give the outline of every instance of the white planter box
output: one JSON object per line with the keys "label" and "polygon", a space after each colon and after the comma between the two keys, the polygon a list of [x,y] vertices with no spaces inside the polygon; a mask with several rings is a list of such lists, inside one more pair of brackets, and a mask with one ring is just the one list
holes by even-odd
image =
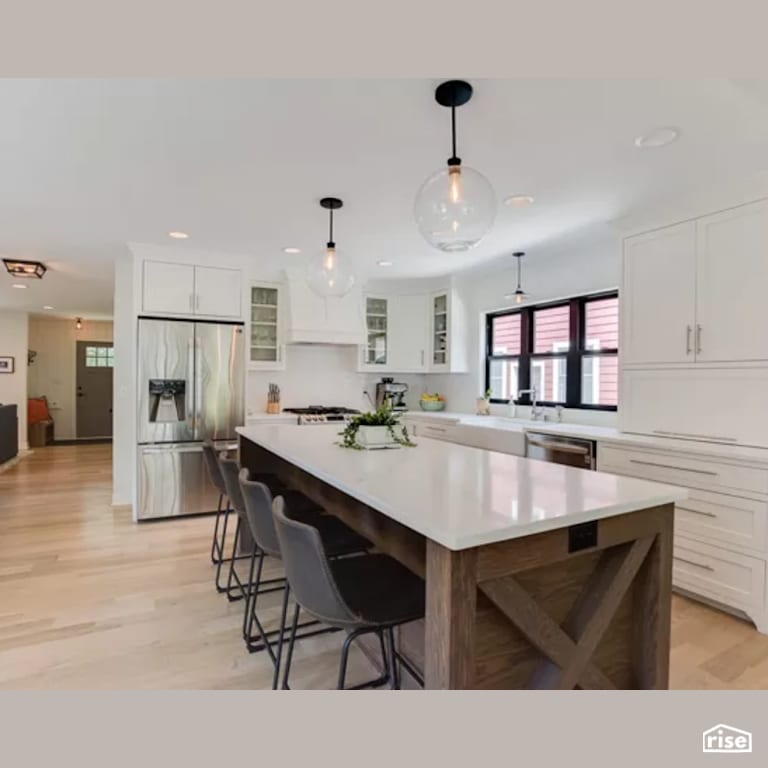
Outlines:
{"label": "white planter box", "polygon": [[[364,447],[371,448],[397,445],[396,441],[393,440],[388,427],[384,426],[360,426],[357,433],[357,442]],[[393,430],[400,431],[401,427],[395,426]]]}

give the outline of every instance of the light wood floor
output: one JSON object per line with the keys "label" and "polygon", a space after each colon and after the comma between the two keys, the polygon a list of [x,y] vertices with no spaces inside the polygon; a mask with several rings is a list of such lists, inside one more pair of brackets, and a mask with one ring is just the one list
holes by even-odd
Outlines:
{"label": "light wood floor", "polygon": [[[209,554],[213,517],[205,517],[134,525],[128,512],[111,509],[111,446],[105,445],[40,448],[0,475],[0,688],[267,688],[271,681],[271,666],[264,654],[248,655],[240,637],[241,607],[214,592]],[[673,605],[672,686],[678,688],[768,688],[768,636],[759,635],[752,625],[676,595]],[[341,637],[337,634],[303,641],[297,648],[292,682],[294,687],[325,688],[334,686]],[[367,663],[359,653],[352,656],[349,683],[359,682],[371,674]],[[269,629],[277,618],[279,596],[264,597]]]}

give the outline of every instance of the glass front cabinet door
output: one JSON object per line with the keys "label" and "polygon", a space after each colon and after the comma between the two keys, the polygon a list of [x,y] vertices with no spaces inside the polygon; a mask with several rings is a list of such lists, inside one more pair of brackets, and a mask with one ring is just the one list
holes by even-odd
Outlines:
{"label": "glass front cabinet door", "polygon": [[366,344],[363,350],[362,368],[372,370],[382,370],[388,365],[388,299],[368,296],[365,300]]}
{"label": "glass front cabinet door", "polygon": [[251,285],[250,308],[250,326],[249,369],[273,370],[284,368],[284,359],[282,333],[281,302],[282,294],[280,286],[266,283]]}
{"label": "glass front cabinet door", "polygon": [[439,371],[448,369],[449,359],[449,301],[447,293],[440,293],[432,295],[432,332],[430,369]]}

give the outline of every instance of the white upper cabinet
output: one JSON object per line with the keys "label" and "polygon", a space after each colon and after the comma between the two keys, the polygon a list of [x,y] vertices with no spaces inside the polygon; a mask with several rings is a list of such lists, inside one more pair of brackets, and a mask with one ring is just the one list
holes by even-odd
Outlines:
{"label": "white upper cabinet", "polygon": [[621,294],[622,320],[622,360],[625,365],[684,363],[694,361],[695,304],[696,226],[694,222],[687,222],[626,239],[624,243],[624,264],[623,287]]}
{"label": "white upper cabinet", "polygon": [[142,311],[146,313],[169,315],[186,315],[236,319],[241,319],[241,275],[240,270],[147,260],[143,264]]}
{"label": "white upper cabinet", "polygon": [[152,261],[145,261],[143,265],[143,296],[142,311],[149,313],[194,314],[194,267],[190,265]]}
{"label": "white upper cabinet", "polygon": [[378,372],[387,370],[390,362],[389,355],[389,328],[390,316],[389,311],[390,303],[389,298],[369,295],[364,297],[366,342],[361,348],[361,370]]}
{"label": "white upper cabinet", "polygon": [[435,373],[467,372],[467,324],[463,304],[452,289],[433,293],[430,298],[429,311],[429,334],[428,371]]}
{"label": "white upper cabinet", "polygon": [[761,201],[702,218],[697,221],[698,252],[696,274],[696,330],[697,362],[768,361],[768,231],[768,201]]}
{"label": "white upper cabinet", "polygon": [[768,201],[760,201],[627,239],[624,243],[624,281],[622,295],[622,360],[624,366],[768,362],[768,303],[764,300],[768,287]]}
{"label": "white upper cabinet", "polygon": [[428,336],[429,318],[427,301],[425,295],[408,295],[406,296],[395,296],[390,299],[391,308],[389,320],[390,358],[388,366],[391,371],[402,373],[423,372],[427,370]]}
{"label": "white upper cabinet", "polygon": [[241,274],[239,270],[232,269],[195,266],[195,313],[199,315],[238,319],[241,317]]}

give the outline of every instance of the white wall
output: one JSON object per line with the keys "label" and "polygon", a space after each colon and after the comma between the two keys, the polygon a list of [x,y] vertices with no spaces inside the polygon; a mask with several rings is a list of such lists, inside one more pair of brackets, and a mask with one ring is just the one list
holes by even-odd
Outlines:
{"label": "white wall", "polygon": [[[305,407],[309,405],[331,405],[370,410],[371,405],[362,391],[367,390],[375,400],[375,384],[382,377],[356,371],[358,347],[315,345],[289,345],[286,350],[286,367],[284,371],[249,371],[246,392],[247,415],[265,412],[268,383],[276,383],[281,388],[281,407]],[[411,407],[416,407],[427,377],[422,375],[394,375],[395,380],[408,384],[409,390],[406,400]]]}
{"label": "white wall", "polygon": [[135,461],[135,432],[136,392],[135,381],[136,347],[135,339],[136,319],[134,307],[134,265],[132,256],[125,256],[115,262],[115,286],[113,310],[113,341],[114,349],[113,396],[113,505],[132,505],[134,491]]}
{"label": "white wall", "polygon": [[113,341],[113,323],[106,321],[83,321],[82,328],[78,330],[71,319],[43,317],[31,315],[29,319],[29,348],[37,352],[34,362],[29,367],[27,390],[30,397],[47,396],[55,424],[55,439],[72,439],[76,437],[76,345],[78,341]]}
{"label": "white wall", "polygon": [[14,357],[14,374],[0,374],[0,404],[16,404],[18,415],[18,442],[20,450],[28,448],[27,431],[27,385],[28,369],[27,362],[28,340],[28,313],[0,311],[0,356],[7,357]]}
{"label": "white wall", "polygon": [[[621,240],[617,235],[587,240],[572,239],[567,245],[537,253],[533,248],[523,261],[522,286],[531,295],[530,303],[539,303],[594,292],[618,288],[620,282],[621,266]],[[469,274],[458,278],[456,285],[466,308],[469,344],[469,373],[433,375],[427,377],[429,387],[446,395],[448,411],[475,412],[476,398],[482,395],[485,388],[484,334],[486,313],[512,307],[503,294],[514,291],[516,283],[515,265],[510,255],[509,265],[479,274]],[[569,421],[612,423],[616,420],[615,413],[574,410],[565,414]],[[506,412],[506,407],[493,407],[493,411]]]}

